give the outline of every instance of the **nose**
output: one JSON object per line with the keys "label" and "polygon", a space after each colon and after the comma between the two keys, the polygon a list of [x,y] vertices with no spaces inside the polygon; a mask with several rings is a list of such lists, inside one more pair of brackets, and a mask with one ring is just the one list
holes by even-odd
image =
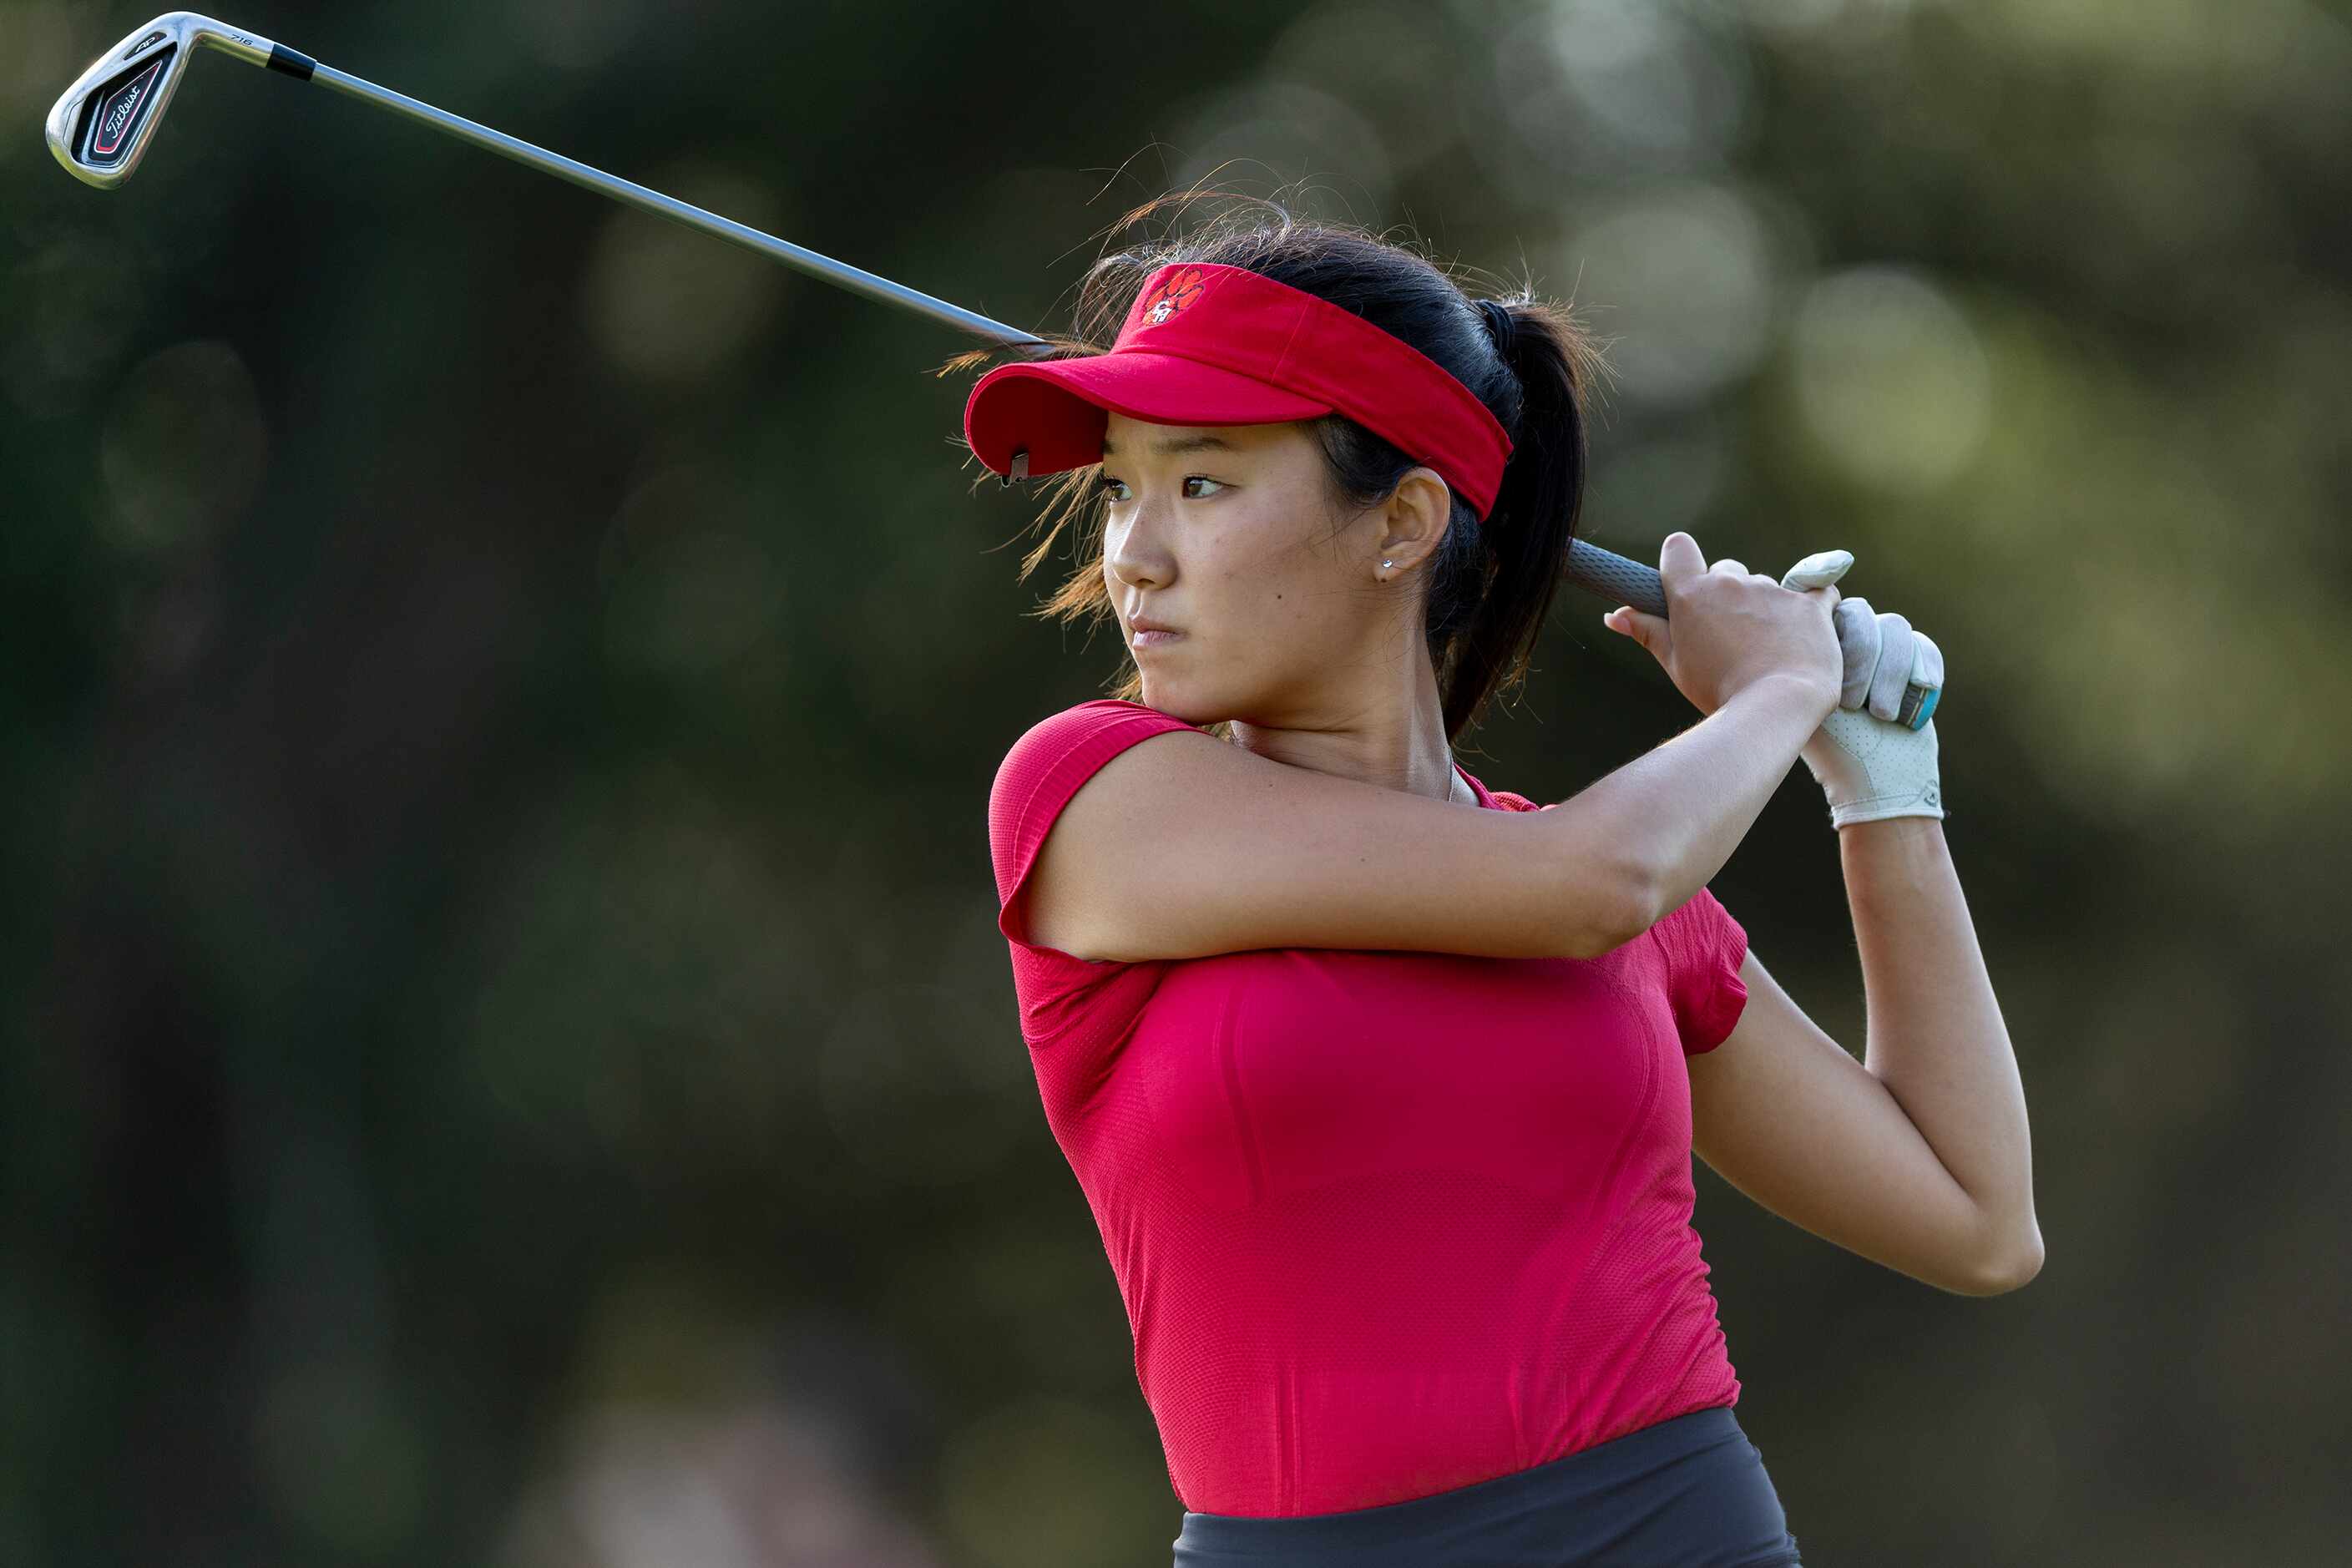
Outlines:
{"label": "nose", "polygon": [[1129,510],[1125,516],[1105,523],[1105,558],[1109,570],[1124,584],[1146,588],[1165,586],[1172,578],[1175,565],[1159,522],[1160,513],[1150,500],[1143,500]]}

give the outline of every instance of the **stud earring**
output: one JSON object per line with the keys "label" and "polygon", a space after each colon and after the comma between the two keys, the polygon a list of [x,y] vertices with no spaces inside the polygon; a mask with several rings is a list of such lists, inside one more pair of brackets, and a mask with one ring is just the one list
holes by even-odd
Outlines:
{"label": "stud earring", "polygon": [[1383,568],[1389,568],[1393,566],[1393,562],[1389,560],[1384,560],[1382,563]]}

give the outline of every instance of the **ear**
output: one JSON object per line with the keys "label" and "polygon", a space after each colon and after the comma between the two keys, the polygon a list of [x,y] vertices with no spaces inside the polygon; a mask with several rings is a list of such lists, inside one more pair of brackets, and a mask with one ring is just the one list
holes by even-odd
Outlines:
{"label": "ear", "polygon": [[1450,522],[1453,502],[1451,489],[1434,470],[1424,466],[1408,471],[1391,496],[1382,504],[1379,559],[1396,561],[1401,568],[1415,564],[1437,549]]}

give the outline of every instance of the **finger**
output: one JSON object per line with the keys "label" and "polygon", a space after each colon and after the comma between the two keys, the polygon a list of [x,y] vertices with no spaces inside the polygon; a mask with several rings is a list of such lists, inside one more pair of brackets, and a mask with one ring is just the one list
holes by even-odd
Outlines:
{"label": "finger", "polygon": [[1892,612],[1878,616],[1882,648],[1869,684],[1866,710],[1875,717],[1891,721],[1896,718],[1914,668],[1915,635],[1906,617]]}
{"label": "finger", "polygon": [[1945,680],[1944,658],[1938,646],[1924,633],[1914,631],[1915,650],[1910,683],[1926,689],[1941,690]]}
{"label": "finger", "polygon": [[1735,559],[1727,557],[1717,560],[1707,570],[1710,574],[1726,573],[1744,576],[1749,574],[1744,563]]}
{"label": "finger", "polygon": [[1660,557],[1660,573],[1663,583],[1669,590],[1677,587],[1685,579],[1704,573],[1707,565],[1694,538],[1685,532],[1678,531],[1669,534],[1662,543]]}
{"label": "finger", "polygon": [[1925,728],[1930,721],[1927,717],[1934,712],[1944,684],[1944,661],[1940,649],[1929,637],[1915,629],[1913,671],[1909,689],[1906,692],[1903,708],[1898,711],[1897,721],[1916,730]]}
{"label": "finger", "polygon": [[1832,610],[1832,618],[1838,634],[1843,661],[1840,709],[1849,710],[1860,710],[1868,698],[1872,680],[1881,655],[1881,631],[1878,616],[1873,612],[1866,598],[1856,596],[1841,599]]}
{"label": "finger", "polygon": [[1630,606],[1620,606],[1601,618],[1612,630],[1628,637],[1654,654],[1662,647],[1667,624],[1665,620],[1636,610]]}
{"label": "finger", "polygon": [[1850,552],[1841,549],[1810,554],[1793,565],[1781,580],[1782,586],[1798,592],[1826,587],[1839,581],[1853,565],[1855,557]]}

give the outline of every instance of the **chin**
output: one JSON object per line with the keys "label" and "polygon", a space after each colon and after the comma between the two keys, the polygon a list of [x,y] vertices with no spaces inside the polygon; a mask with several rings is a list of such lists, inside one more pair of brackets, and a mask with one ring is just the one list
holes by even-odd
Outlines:
{"label": "chin", "polygon": [[1205,726],[1218,721],[1224,714],[1214,710],[1213,707],[1165,682],[1146,681],[1140,695],[1140,701],[1146,706],[1196,726]]}

